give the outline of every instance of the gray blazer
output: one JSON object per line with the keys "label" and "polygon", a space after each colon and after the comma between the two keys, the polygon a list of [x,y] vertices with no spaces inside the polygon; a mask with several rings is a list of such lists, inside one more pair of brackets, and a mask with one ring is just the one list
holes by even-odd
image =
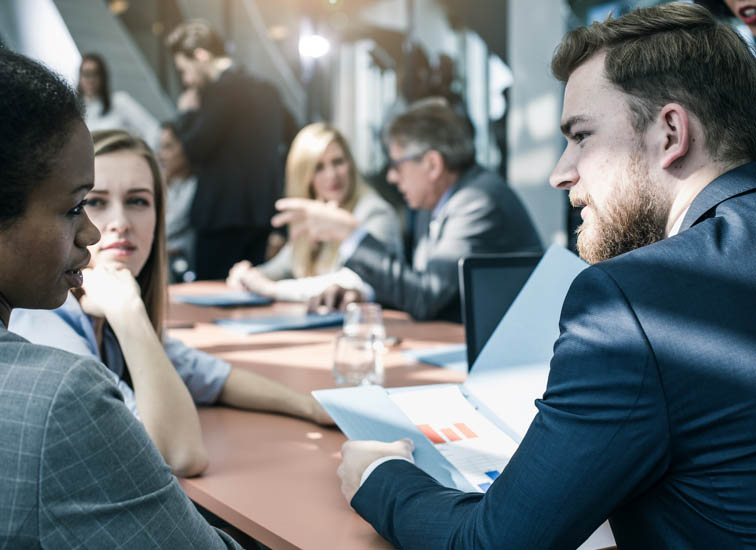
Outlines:
{"label": "gray blazer", "polygon": [[417,320],[440,318],[459,321],[461,317],[459,299],[458,260],[470,254],[533,251],[541,251],[541,243],[528,214],[517,196],[498,175],[476,165],[462,174],[449,199],[431,222],[431,211],[419,211],[416,219],[411,267],[400,256],[391,252],[368,234],[344,265],[354,271],[375,290],[375,299],[385,305],[408,312]]}
{"label": "gray blazer", "polygon": [[225,534],[209,526],[186,496],[142,426],[124,406],[119,392],[100,363],[51,348],[35,345],[8,331],[0,325],[0,548],[109,549],[134,549],[241,548]]}

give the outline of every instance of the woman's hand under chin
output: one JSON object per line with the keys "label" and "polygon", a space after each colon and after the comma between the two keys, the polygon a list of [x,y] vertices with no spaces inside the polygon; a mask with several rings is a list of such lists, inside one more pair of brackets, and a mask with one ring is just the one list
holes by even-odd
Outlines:
{"label": "woman's hand under chin", "polygon": [[135,278],[125,266],[117,263],[107,263],[83,270],[83,294],[79,300],[83,311],[89,315],[97,317],[104,317],[110,321],[115,316],[121,317],[127,312],[135,307],[143,307],[140,288]]}

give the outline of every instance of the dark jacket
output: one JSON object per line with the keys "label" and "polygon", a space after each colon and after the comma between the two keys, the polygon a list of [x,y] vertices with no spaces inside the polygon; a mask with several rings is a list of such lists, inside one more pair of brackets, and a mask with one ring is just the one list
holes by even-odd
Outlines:
{"label": "dark jacket", "polygon": [[756,548],[756,250],[756,162],[733,170],[710,183],[693,202],[677,235],[587,268],[574,281],[564,304],[547,387],[543,399],[536,402],[539,412],[515,454],[486,494],[466,494],[440,487],[433,479],[405,461],[390,460],[377,468],[356,494],[351,505],[398,548],[576,548],[608,517],[620,549]]}
{"label": "dark jacket", "polygon": [[217,229],[232,227],[267,227],[274,212],[274,202],[281,195],[282,181],[282,161],[280,152],[283,130],[283,109],[277,92],[271,84],[252,77],[239,68],[233,66],[220,75],[218,80],[207,85],[202,91],[200,109],[183,113],[177,122],[177,134],[198,177],[197,189],[191,212],[192,225],[198,230]]}

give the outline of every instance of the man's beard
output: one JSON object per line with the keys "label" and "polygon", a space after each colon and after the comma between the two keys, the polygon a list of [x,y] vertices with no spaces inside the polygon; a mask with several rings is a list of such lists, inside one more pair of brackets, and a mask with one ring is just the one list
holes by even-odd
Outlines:
{"label": "man's beard", "polygon": [[[670,206],[670,196],[649,178],[647,167],[638,154],[634,151],[630,157],[625,174],[616,185],[603,211],[593,208],[593,220],[590,228],[586,228],[584,223],[577,230],[578,237],[577,244],[580,257],[591,264],[603,261],[632,250],[657,242],[665,237],[666,224]],[[584,198],[588,205],[592,204],[590,196]]]}

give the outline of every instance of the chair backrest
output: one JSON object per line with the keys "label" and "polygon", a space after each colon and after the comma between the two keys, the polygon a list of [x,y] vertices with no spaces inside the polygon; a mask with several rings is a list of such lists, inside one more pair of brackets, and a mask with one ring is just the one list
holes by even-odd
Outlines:
{"label": "chair backrest", "polygon": [[461,302],[467,350],[468,370],[471,369],[477,356],[542,257],[541,253],[510,253],[506,254],[485,254],[469,256],[459,260],[459,270]]}

